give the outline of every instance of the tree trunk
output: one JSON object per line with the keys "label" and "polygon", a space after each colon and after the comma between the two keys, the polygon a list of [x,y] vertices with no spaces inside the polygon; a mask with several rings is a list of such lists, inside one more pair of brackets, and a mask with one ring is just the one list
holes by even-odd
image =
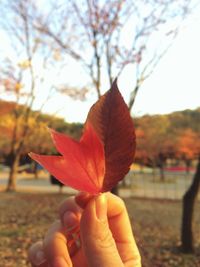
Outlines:
{"label": "tree trunk", "polygon": [[153,180],[156,181],[156,165],[154,159],[152,162],[152,170]]}
{"label": "tree trunk", "polygon": [[160,165],[160,181],[163,182],[165,181],[164,166],[162,165]]}
{"label": "tree trunk", "polygon": [[193,230],[192,232],[193,221],[193,217],[194,211],[195,201],[197,197],[200,184],[200,157],[199,159],[196,172],[194,176],[192,184],[186,192],[183,198],[183,206],[182,225],[181,235],[182,247],[182,251],[185,253],[193,253],[194,251]]}
{"label": "tree trunk", "polygon": [[40,178],[39,177],[38,165],[35,161],[33,164],[34,164],[33,167],[34,178],[36,179]]}
{"label": "tree trunk", "polygon": [[185,160],[186,168],[186,173],[189,174],[190,172],[191,161],[192,160],[189,159]]}
{"label": "tree trunk", "polygon": [[13,161],[12,159],[9,175],[8,182],[6,191],[7,191],[11,192],[16,191],[16,184],[17,172],[19,164],[20,156],[21,155],[17,154],[13,156]]}
{"label": "tree trunk", "polygon": [[165,181],[165,176],[164,172],[165,162],[166,160],[164,155],[162,154],[164,153],[159,153],[158,158],[158,164],[160,171],[160,181],[163,182]]}

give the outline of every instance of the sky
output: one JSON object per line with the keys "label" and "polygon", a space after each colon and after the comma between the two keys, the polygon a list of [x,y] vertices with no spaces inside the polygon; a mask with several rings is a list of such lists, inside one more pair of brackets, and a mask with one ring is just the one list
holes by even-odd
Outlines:
{"label": "sky", "polygon": [[152,75],[146,81],[144,85],[139,92],[132,112],[136,115],[140,115],[148,113],[153,114],[157,113],[162,114],[168,113],[179,110],[189,109],[193,109],[200,106],[200,31],[199,27],[200,23],[200,19],[190,22],[182,31],[175,41],[173,45],[159,64]]}
{"label": "sky", "polygon": [[[200,51],[200,31],[199,27],[200,23],[200,17],[196,13],[184,26],[175,40],[172,46],[162,60],[161,60],[151,76],[147,79],[141,87],[137,96],[131,113],[134,116],[140,116],[146,114],[165,114],[180,110],[200,108]],[[43,111],[47,113],[51,113],[64,118],[67,122],[84,122],[91,106],[96,100],[96,94],[92,95],[88,101],[72,101],[69,97],[65,96],[56,95],[49,100]],[[118,86],[126,102],[128,99],[128,95],[127,93],[131,91],[133,84],[133,66],[127,66],[118,79]],[[77,65],[75,65],[71,61],[65,71],[69,80],[67,82],[79,80],[80,85],[85,78],[85,76],[82,69],[77,69]],[[42,93],[41,95],[41,102],[42,100]],[[4,37],[3,40],[7,41]],[[106,90],[110,88],[105,88]]]}
{"label": "sky", "polygon": [[[140,89],[133,107],[132,112],[132,116],[140,116],[146,114],[167,114],[176,111],[188,109],[194,109],[200,106],[200,31],[199,27],[200,23],[200,17],[194,17],[185,25],[174,42],[172,46],[156,68],[153,73],[144,83]],[[84,122],[90,107],[96,100],[95,96],[86,102],[76,101],[72,101],[66,97],[61,97],[57,96],[47,105],[45,111],[49,112],[49,111],[57,106],[57,114],[70,122]],[[133,86],[132,77],[133,70],[131,66],[126,67],[118,79],[118,86],[125,100],[128,101],[127,92],[130,92]],[[70,76],[72,80],[77,80],[77,73],[79,73],[79,80],[84,79],[84,75],[79,71],[71,66],[70,69]]]}
{"label": "sky", "polygon": [[193,109],[200,106],[200,49],[199,51],[200,43],[200,32],[199,28],[200,22],[200,18],[198,21],[194,21],[189,24],[187,28],[183,29],[179,36],[175,41],[173,45],[161,61],[152,75],[146,81],[144,85],[139,91],[133,111],[134,115],[140,115],[148,113],[151,114],[162,114],[185,109]]}

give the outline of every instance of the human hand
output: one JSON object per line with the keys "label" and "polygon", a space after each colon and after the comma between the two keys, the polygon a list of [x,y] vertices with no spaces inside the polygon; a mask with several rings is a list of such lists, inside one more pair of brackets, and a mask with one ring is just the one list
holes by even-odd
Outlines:
{"label": "human hand", "polygon": [[[61,219],[55,222],[49,229],[45,237],[43,242],[39,242],[32,246],[29,252],[29,256],[32,266],[47,267],[81,267],[124,267],[141,267],[140,255],[134,239],[127,211],[123,202],[120,198],[110,193],[105,193],[92,198],[85,194],[80,194],[75,198],[69,198],[61,204],[59,214]],[[76,229],[80,229],[80,240],[76,240],[71,246],[67,245],[68,241],[72,236]],[[83,210],[80,205],[85,208]]]}

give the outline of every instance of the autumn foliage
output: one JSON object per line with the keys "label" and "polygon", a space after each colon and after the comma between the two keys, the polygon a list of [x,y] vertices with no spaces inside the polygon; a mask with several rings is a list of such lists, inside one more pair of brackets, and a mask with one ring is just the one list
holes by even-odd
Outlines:
{"label": "autumn foliage", "polygon": [[[33,150],[38,153],[56,153],[48,131],[47,126],[51,127],[69,134],[75,138],[79,137],[82,130],[82,124],[70,124],[66,123],[63,119],[43,114],[39,114],[37,121],[35,119],[35,112],[32,111],[28,122],[28,126],[30,130],[30,132],[24,144],[23,151],[21,156],[21,160],[28,155],[26,154]],[[22,113],[24,106],[19,106],[12,102],[8,102],[0,100],[0,158],[0,162],[9,164],[8,159],[10,157],[11,149],[11,145],[13,141],[13,138],[15,126],[15,114],[17,111],[20,115]],[[18,140],[22,137],[23,119],[19,119],[18,128],[15,134],[15,139]]]}
{"label": "autumn foliage", "polygon": [[154,165],[159,166],[160,161],[164,161],[167,159],[173,159],[177,162],[184,161],[187,167],[188,161],[191,163],[192,160],[197,159],[200,152],[200,131],[198,122],[198,118],[200,115],[200,109],[198,109],[193,111],[187,110],[180,112],[175,112],[171,114],[167,115],[157,115],[151,116],[147,115],[139,118],[135,118],[135,123],[137,140],[136,159],[137,162],[153,166]]}
{"label": "autumn foliage", "polygon": [[[134,118],[137,141],[136,157],[134,161],[147,165],[157,165],[161,154],[166,158],[170,158],[185,162],[186,166],[193,160],[197,158],[200,151],[200,126],[198,122],[200,114],[200,109],[188,110],[180,112],[176,112],[168,115],[157,115],[151,116],[147,115],[142,117]],[[30,119],[31,132],[27,141],[23,155],[33,150],[38,153],[49,154],[55,153],[55,150],[47,129],[46,125],[71,136],[78,140],[80,137],[83,125],[79,124],[70,124],[61,119],[41,114],[40,122],[36,125],[33,119]],[[0,101],[0,110],[1,114],[0,125],[0,156],[1,162],[5,162],[6,158],[10,151],[10,145],[13,129],[13,110],[15,106],[15,103]],[[118,116],[122,116],[119,113]]]}

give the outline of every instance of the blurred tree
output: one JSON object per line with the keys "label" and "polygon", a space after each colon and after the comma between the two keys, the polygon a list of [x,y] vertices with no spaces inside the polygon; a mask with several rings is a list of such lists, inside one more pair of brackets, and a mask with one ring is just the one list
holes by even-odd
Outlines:
{"label": "blurred tree", "polygon": [[[0,123],[0,161],[2,164],[5,160],[5,159],[9,153],[10,149],[10,143],[12,135],[12,131],[11,127],[12,123],[11,119],[8,115],[7,117],[8,111],[9,113],[11,109],[9,108],[11,107],[9,104],[8,108],[5,106],[7,105],[2,105],[1,100],[0,102],[1,118]],[[1,110],[4,106],[7,109],[3,109]]]}
{"label": "blurred tree", "polygon": [[0,116],[2,116],[9,113],[9,112],[13,111],[14,107],[15,109],[16,103],[13,102],[3,101],[0,100]]}
{"label": "blurred tree", "polygon": [[154,170],[158,166],[160,170],[160,178],[163,182],[164,178],[164,170],[165,162],[169,152],[170,148],[170,141],[169,137],[170,127],[168,116],[165,115],[161,116],[149,116],[147,115],[135,120],[136,124],[136,133],[137,143],[136,160],[141,160],[141,157],[143,157],[144,163],[152,166]]}
{"label": "blurred tree", "polygon": [[[16,175],[20,158],[25,148],[28,138],[36,125],[39,123],[39,112],[32,112],[31,110],[37,101],[39,107],[38,110],[42,110],[45,104],[48,100],[53,92],[54,85],[48,85],[49,91],[44,99],[38,99],[38,93],[45,84],[48,72],[54,63],[53,52],[51,48],[44,43],[44,38],[39,32],[35,30],[34,24],[38,15],[37,4],[31,1],[21,0],[17,1],[11,0],[12,1],[3,0],[1,1],[0,18],[0,24],[1,32],[4,32],[9,38],[8,51],[0,54],[1,60],[0,82],[2,93],[2,97],[9,97],[15,101],[14,109],[12,111],[12,136],[10,142],[10,171],[7,189],[9,191],[14,191],[16,188]],[[34,121],[34,128],[32,123]]]}
{"label": "blurred tree", "polygon": [[[1,116],[0,127],[1,131],[0,136],[0,140],[1,156],[3,161],[10,166],[12,166],[13,158],[13,147],[10,145],[24,137],[24,120],[23,115],[24,109],[22,105],[19,106],[18,112],[19,114],[17,123],[18,129],[16,132],[16,126],[15,113],[17,109],[15,104],[15,106],[13,109]],[[47,122],[41,122],[35,119],[35,115],[32,111],[29,116],[29,120],[26,125],[29,129],[29,134],[24,138],[23,143],[23,148],[20,152],[19,158],[19,162],[21,161],[22,157],[32,150],[39,152],[49,152],[52,146],[48,132],[46,128]],[[13,141],[13,137],[14,133],[16,134]],[[4,102],[4,106],[6,103],[10,104],[8,102]],[[17,143],[14,144],[17,146]]]}
{"label": "blurred tree", "polygon": [[135,162],[138,162],[141,166],[141,172],[143,168],[143,166],[148,165],[148,158],[149,160],[148,153],[146,147],[147,145],[145,137],[145,133],[141,126],[138,126],[137,124],[136,130],[135,128],[137,141],[137,146],[135,158]]}
{"label": "blurred tree", "polygon": [[133,89],[130,93],[129,102],[129,108],[131,109],[133,105],[139,89],[143,83],[151,74],[172,43],[178,32],[182,21],[189,15],[194,8],[197,2],[188,0],[174,1],[170,0],[160,1],[155,0],[151,1],[143,0],[131,1],[133,0],[91,1],[82,0],[80,1],[73,0],[66,2],[58,1],[51,1],[47,8],[43,12],[35,25],[37,29],[49,38],[51,46],[61,54],[64,52],[85,70],[90,80],[92,86],[96,91],[98,98],[102,95],[102,82],[104,87],[107,81],[111,86],[113,80],[126,66],[130,65],[134,66],[133,81]]}
{"label": "blurred tree", "polygon": [[[158,165],[160,160],[159,157],[179,159],[184,160],[187,168],[189,168],[191,162],[198,157],[199,152],[200,148],[199,137],[199,132],[196,126],[196,118],[190,118],[190,127],[188,123],[183,123],[185,118],[187,122],[187,115],[184,110],[183,112],[179,112],[178,117],[176,113],[176,118],[174,121],[174,113],[167,115],[145,116],[139,118],[135,118],[136,131],[137,141],[137,145],[136,160],[143,161],[147,164]],[[192,113],[196,113],[200,117],[198,109]]]}
{"label": "blurred tree", "polygon": [[178,151],[179,157],[185,161],[186,169],[187,173],[189,173],[191,165],[192,160],[196,159],[198,156],[200,152],[200,145],[198,141],[199,139],[199,134],[195,132],[190,128],[187,128],[182,131],[181,132],[178,137]]}
{"label": "blurred tree", "polygon": [[174,112],[168,115],[173,129],[176,129],[181,131],[183,129],[189,128],[193,130],[195,132],[200,132],[200,125],[199,121],[200,113],[200,108],[198,108],[194,110],[187,110]]}
{"label": "blurred tree", "polygon": [[[56,153],[56,150],[53,144],[48,130],[47,125],[52,128],[67,134],[78,140],[81,135],[82,129],[82,125],[78,123],[74,123],[72,124],[66,123],[63,119],[48,115],[42,114],[37,115],[39,112],[31,111],[27,127],[29,128],[29,133],[26,137],[23,144],[23,148],[20,154],[19,160],[21,164],[23,159],[27,158],[27,153],[31,151],[38,153],[45,154]],[[16,104],[0,100],[1,115],[0,126],[0,157],[1,161],[9,165],[13,164],[12,163],[12,150],[11,144],[13,136],[15,129],[15,118]],[[23,133],[23,105],[20,105],[18,112],[22,112],[19,117],[18,126],[19,128],[17,134],[16,140],[22,139]],[[38,172],[35,172],[36,177]]]}

